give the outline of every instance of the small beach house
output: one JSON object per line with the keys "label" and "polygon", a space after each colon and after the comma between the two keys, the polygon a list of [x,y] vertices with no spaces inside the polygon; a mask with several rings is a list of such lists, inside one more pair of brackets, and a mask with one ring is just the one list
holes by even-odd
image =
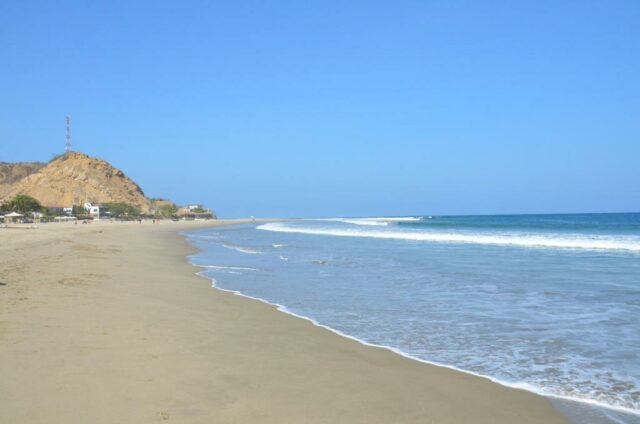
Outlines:
{"label": "small beach house", "polygon": [[106,206],[98,204],[93,204],[89,202],[84,203],[84,208],[89,215],[95,219],[99,220],[102,217],[110,216],[110,213]]}

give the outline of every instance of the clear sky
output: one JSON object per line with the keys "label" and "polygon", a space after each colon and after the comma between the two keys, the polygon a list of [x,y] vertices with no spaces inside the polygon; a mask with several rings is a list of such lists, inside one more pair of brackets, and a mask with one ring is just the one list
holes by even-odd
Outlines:
{"label": "clear sky", "polygon": [[168,197],[179,203],[203,202],[223,216],[335,216],[620,211],[640,211],[640,1],[355,1],[98,1],[0,1],[0,161],[45,161],[64,148],[64,117],[71,114],[74,149],[109,160],[140,184],[147,195]]}

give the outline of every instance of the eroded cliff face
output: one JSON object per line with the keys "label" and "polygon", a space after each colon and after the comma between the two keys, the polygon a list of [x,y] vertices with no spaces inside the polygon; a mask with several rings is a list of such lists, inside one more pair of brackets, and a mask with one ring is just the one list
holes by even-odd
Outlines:
{"label": "eroded cliff face", "polygon": [[[138,206],[144,213],[150,209],[151,203],[145,196],[140,187],[120,170],[112,166],[106,161],[75,152],[70,152],[46,164],[20,170],[8,168],[20,164],[2,164],[7,167],[4,174],[0,174],[0,200],[7,200],[18,194],[25,194],[33,197],[45,206],[61,206],[68,207],[89,202],[96,203],[123,202]],[[20,172],[25,175],[19,179]]]}
{"label": "eroded cliff face", "polygon": [[27,176],[36,172],[45,166],[45,163],[35,162],[24,162],[10,163],[0,162],[0,193],[2,193],[4,189],[8,189],[13,184]]}

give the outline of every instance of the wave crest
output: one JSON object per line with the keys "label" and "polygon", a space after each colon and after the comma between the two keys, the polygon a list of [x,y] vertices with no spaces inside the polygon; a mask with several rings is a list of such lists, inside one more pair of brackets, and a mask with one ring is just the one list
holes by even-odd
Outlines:
{"label": "wave crest", "polygon": [[357,237],[450,243],[465,243],[469,244],[548,248],[582,249],[591,250],[618,250],[640,252],[640,237],[632,236],[605,236],[574,234],[509,233],[468,233],[446,232],[419,232],[351,229],[337,229],[288,226],[282,223],[268,223],[256,227],[261,230],[290,233],[345,237]]}
{"label": "wave crest", "polygon": [[228,244],[222,244],[223,247],[229,249],[248,254],[262,254],[262,252],[258,250],[246,247]]}
{"label": "wave crest", "polygon": [[316,221],[324,221],[341,222],[355,225],[370,226],[387,226],[390,224],[401,222],[417,222],[423,220],[419,217],[367,217],[365,218],[335,218],[313,219]]}

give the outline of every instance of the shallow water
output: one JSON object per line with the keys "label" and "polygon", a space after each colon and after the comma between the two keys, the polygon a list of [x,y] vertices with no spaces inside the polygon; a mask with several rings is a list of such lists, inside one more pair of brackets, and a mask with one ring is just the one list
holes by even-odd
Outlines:
{"label": "shallow water", "polygon": [[558,407],[579,423],[619,422],[640,423],[640,392],[640,214],[605,214],[601,215],[556,215],[484,217],[421,217],[312,220],[210,229],[191,233],[188,238],[203,250],[192,258],[193,263],[210,266],[203,273],[216,281],[217,286],[286,306],[287,310],[372,344],[389,346],[413,357],[483,375],[505,384],[579,402],[561,402]]}

